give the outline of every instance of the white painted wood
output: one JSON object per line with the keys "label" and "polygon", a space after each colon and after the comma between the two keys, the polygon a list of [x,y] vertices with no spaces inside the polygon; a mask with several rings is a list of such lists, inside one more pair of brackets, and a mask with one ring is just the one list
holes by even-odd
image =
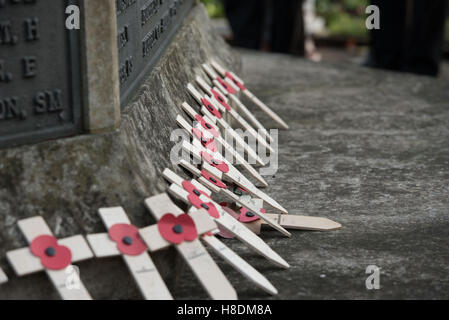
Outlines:
{"label": "white painted wood", "polygon": [[189,92],[194,98],[197,102],[198,104],[202,105],[202,102],[203,96],[190,82],[187,86],[187,88]]}
{"label": "white painted wood", "polygon": [[206,235],[201,238],[215,253],[221,257],[232,266],[246,278],[268,293],[274,295],[278,293],[277,289],[270,283],[266,277],[265,277],[248,263],[214,236],[208,236]]}
{"label": "white painted wood", "polygon": [[[243,242],[248,246],[275,264],[285,268],[289,268],[289,264],[274,251],[261,239],[242,224],[222,209],[220,205],[213,201],[211,201],[215,206],[219,212],[220,216],[215,222],[230,233]],[[187,192],[179,186],[174,184],[169,187],[169,192],[187,204],[190,204],[188,198],[188,192]]]}
{"label": "white painted wood", "polygon": [[[38,267],[38,261],[40,264],[40,259],[34,256],[28,248],[7,252],[7,257],[12,266],[15,271],[20,276],[39,271],[45,270],[52,283],[63,300],[91,300],[91,297],[81,280],[77,281],[77,287],[70,287],[67,282],[72,276],[66,272],[74,267],[56,271],[44,269],[42,265]],[[53,235],[50,229],[42,217],[38,216],[19,221],[18,226],[29,244],[37,237],[43,235]],[[73,261],[79,261],[91,258],[93,255],[85,240],[82,236],[75,236],[66,239],[58,240],[58,244],[67,246],[72,252]]]}
{"label": "white painted wood", "polygon": [[[226,142],[227,141],[220,136],[214,138],[217,144],[223,148],[232,155],[240,165],[258,181],[259,186],[263,187],[267,187],[268,185],[264,179],[257,170],[252,167],[233,147]],[[184,102],[182,107],[189,116],[196,121],[195,118],[197,114],[188,104]],[[195,127],[200,130],[205,134],[207,138],[211,138],[207,135],[211,135],[199,124]],[[183,127],[186,122],[179,120],[178,123]],[[189,132],[192,137],[191,130]],[[205,120],[209,122],[211,120]]]}
{"label": "white painted wood", "polygon": [[8,277],[7,276],[1,268],[0,269],[0,284],[6,283],[8,281]]}
{"label": "white painted wood", "polygon": [[[257,155],[256,151],[250,147],[238,133],[233,129],[229,126],[229,125],[223,118],[221,119],[216,118],[217,123],[220,127],[220,129],[228,133],[233,137],[236,142],[248,155],[252,162],[253,161],[255,160],[257,164],[261,166],[265,166],[265,164],[261,158]],[[201,112],[203,115],[207,115],[211,117],[212,119],[215,116],[211,114],[207,108],[203,106],[202,108],[201,106]]]}
{"label": "white painted wood", "polygon": [[28,247],[23,248],[7,252],[6,256],[8,261],[12,267],[17,276],[21,277],[30,274],[38,272],[44,271],[44,268],[39,258],[33,255]]}
{"label": "white painted wood", "polygon": [[61,245],[67,246],[72,252],[72,262],[79,262],[90,259],[94,257],[94,255],[84,237],[80,235],[70,237],[63,239],[57,241]]}
{"label": "white painted wood", "polygon": [[[207,84],[201,77],[197,76],[196,81],[205,93],[209,95],[208,97],[215,106],[219,108],[222,113],[227,113],[231,115],[233,119],[237,121],[244,129],[248,131],[249,134],[261,144],[267,148],[274,153],[275,151],[267,142],[263,134],[259,134],[253,127],[230,106],[230,110],[225,109],[218,100],[214,97],[212,92],[212,88],[207,85]],[[222,96],[226,103],[228,102],[226,96],[222,94]],[[217,88],[218,92],[221,91]]]}
{"label": "white painted wood", "polygon": [[[268,115],[275,121],[283,128],[285,129],[289,129],[289,126],[275,113],[265,104],[256,97],[252,92],[247,89],[242,92],[249,98],[249,99]],[[221,66],[215,61],[211,61],[211,63],[212,67],[216,70],[224,77],[226,73],[225,69]],[[233,75],[235,79],[243,83],[244,83],[242,80],[233,73],[230,74]],[[227,83],[235,85],[234,83],[227,78],[226,77]]]}
{"label": "white painted wood", "polygon": [[108,233],[102,233],[96,234],[87,235],[87,240],[94,253],[97,258],[103,258],[117,256],[121,255],[120,251],[118,250],[115,242],[110,239]]}
{"label": "white painted wood", "polygon": [[[145,299],[150,300],[172,300],[173,298],[148,253],[146,251],[140,255],[136,256],[121,255]],[[113,208],[105,208],[99,209],[99,213],[103,222],[108,230],[113,226],[117,224],[130,224],[130,220],[122,207],[115,207]],[[107,248],[111,245],[106,242],[111,242],[113,241],[109,239],[103,239],[106,241],[105,247]],[[104,254],[107,250],[103,248],[104,250],[99,251]],[[94,238],[97,240],[100,238]]]}
{"label": "white painted wood", "polygon": [[[160,234],[158,229],[158,225],[154,225],[139,230],[139,234],[147,245],[149,249],[149,251],[154,252],[165,249],[172,245],[172,244],[164,239]],[[216,223],[211,219],[206,211],[202,209],[200,210],[196,209],[190,212],[189,211],[189,216],[194,220],[197,231],[199,235],[214,231],[217,229]]]}
{"label": "white painted wood", "polygon": [[[212,299],[234,300],[237,299],[237,295],[234,289],[225,276],[215,263],[199,240],[198,239],[192,242],[184,242],[178,245],[175,245],[175,247],[190,267],[206,291]],[[158,220],[168,212],[178,216],[184,212],[171,202],[167,194],[162,194],[145,200],[145,204],[154,217]]]}
{"label": "white painted wood", "polygon": [[339,223],[331,220],[327,218],[307,216],[291,215],[267,214],[268,219],[276,221],[286,228],[291,229],[298,230],[321,231],[333,231],[342,228],[342,225]]}
{"label": "white painted wood", "polygon": [[[288,211],[284,208],[276,201],[266,194],[260,190],[238,170],[218,153],[213,155],[219,160],[223,161],[227,164],[229,168],[229,172],[223,173],[216,168],[210,165],[206,162],[202,161],[202,165],[203,169],[216,177],[221,180],[227,179],[233,182],[247,191],[256,197],[263,199],[269,205],[283,213],[288,213]],[[206,149],[201,146],[197,147],[193,145],[186,141],[183,141],[182,148],[189,153],[198,161],[202,160],[201,153],[201,151],[208,152]]]}
{"label": "white painted wood", "polygon": [[[237,160],[247,172],[257,180],[260,185],[264,187],[268,186],[268,185],[261,175],[250,165],[231,147],[225,141],[221,141],[222,146],[224,146]],[[181,128],[185,129],[194,140],[194,144],[195,142],[199,143],[198,137],[192,133],[193,128],[183,117],[178,115],[176,120],[178,124]],[[214,138],[202,127],[198,130],[200,130],[206,135],[206,138]],[[220,159],[225,159],[222,155],[218,153],[214,153],[219,155]],[[200,149],[202,146],[200,143],[199,145]],[[208,133],[211,137],[207,137]],[[208,152],[212,153],[209,149]],[[214,140],[218,140],[215,137]]]}

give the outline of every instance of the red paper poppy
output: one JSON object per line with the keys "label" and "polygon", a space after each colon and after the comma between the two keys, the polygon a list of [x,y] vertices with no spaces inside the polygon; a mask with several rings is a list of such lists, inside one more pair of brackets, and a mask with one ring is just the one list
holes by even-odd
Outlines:
{"label": "red paper poppy", "polygon": [[202,170],[201,172],[203,177],[216,186],[223,189],[227,189],[228,188],[227,185],[218,179],[217,179],[207,172],[208,171]]}
{"label": "red paper poppy", "polygon": [[140,237],[138,228],[132,225],[126,224],[114,224],[109,230],[109,236],[116,244],[119,251],[123,254],[131,256],[136,256],[140,255],[146,251],[147,247],[143,240]]}
{"label": "red paper poppy", "polygon": [[211,155],[205,152],[201,152],[201,157],[202,155],[203,160],[210,164],[212,166],[216,168],[220,171],[224,173],[228,173],[229,171],[230,170],[228,165],[222,161],[214,159]]}
{"label": "red paper poppy", "polygon": [[64,246],[58,245],[57,240],[54,236],[48,235],[44,235],[36,237],[31,243],[30,248],[33,255],[40,258],[42,265],[46,268],[50,270],[60,270],[64,269],[70,265],[72,260],[72,255],[71,251],[68,247]]}
{"label": "red paper poppy", "polygon": [[222,79],[219,77],[218,76],[217,80],[223,88],[227,91],[228,91],[229,94],[236,94],[236,90],[235,90],[227,83]]}
{"label": "red paper poppy", "polygon": [[223,118],[221,114],[210,101],[204,98],[201,99],[202,103],[212,115],[219,119]]}
{"label": "red paper poppy", "polygon": [[209,139],[207,139],[204,137],[204,133],[200,130],[195,128],[192,130],[194,134],[205,148],[213,152],[217,152],[218,150],[215,140],[213,138]]}
{"label": "red paper poppy", "polygon": [[[254,213],[245,208],[242,207],[240,210],[240,214],[238,218],[239,221],[243,223],[247,223],[259,220],[260,218]],[[260,212],[264,214],[267,212],[263,209],[261,209]]]}
{"label": "red paper poppy", "polygon": [[162,237],[169,242],[175,244],[179,244],[185,241],[191,242],[197,239],[198,235],[195,224],[192,218],[187,214],[183,214],[176,217],[170,213],[165,215],[159,220],[158,225],[158,229]]}
{"label": "red paper poppy", "polygon": [[241,89],[239,90],[245,91],[246,89],[246,87],[239,81],[234,78],[230,72],[227,72],[226,75],[226,77],[232,81],[236,85]]}
{"label": "red paper poppy", "polygon": [[191,182],[184,180],[182,184],[183,188],[190,194],[193,194],[199,197],[202,195],[206,196],[207,198],[211,199],[209,195],[203,191],[200,190],[195,187]]}
{"label": "red paper poppy", "polygon": [[226,102],[224,98],[220,93],[213,89],[211,89],[211,92],[215,98],[227,111],[231,111],[231,107]]}
{"label": "red paper poppy", "polygon": [[218,131],[216,130],[214,126],[204,120],[204,118],[199,115],[196,115],[195,117],[197,121],[201,124],[201,126],[205,129],[211,134],[215,137],[218,137],[219,135]]}
{"label": "red paper poppy", "polygon": [[199,209],[203,209],[207,210],[207,211],[211,217],[215,218],[219,218],[220,216],[219,212],[215,206],[212,202],[206,202],[202,201],[200,197],[193,193],[190,193],[188,197],[189,202],[196,208]]}

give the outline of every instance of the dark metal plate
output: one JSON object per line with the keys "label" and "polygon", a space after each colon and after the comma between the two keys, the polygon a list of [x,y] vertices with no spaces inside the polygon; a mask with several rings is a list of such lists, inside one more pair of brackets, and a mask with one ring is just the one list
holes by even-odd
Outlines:
{"label": "dark metal plate", "polygon": [[79,30],[66,30],[65,23],[66,16],[65,9],[70,4],[77,5],[79,1],[29,0],[0,0],[0,147],[8,146],[61,137],[75,134],[81,131],[80,78],[79,49]]}
{"label": "dark metal plate", "polygon": [[134,91],[138,88],[145,77],[158,60],[170,42],[172,38],[182,23],[193,4],[195,0],[116,0],[117,6],[118,36],[119,58],[119,70],[121,98],[122,106],[130,99]]}

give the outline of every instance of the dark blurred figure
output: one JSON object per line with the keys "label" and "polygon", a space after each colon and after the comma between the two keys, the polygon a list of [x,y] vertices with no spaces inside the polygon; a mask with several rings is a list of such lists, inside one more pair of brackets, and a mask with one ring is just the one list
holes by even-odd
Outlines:
{"label": "dark blurred figure", "polygon": [[380,10],[380,30],[371,30],[371,51],[367,65],[373,67],[433,76],[438,76],[440,62],[442,57],[444,38],[445,21],[447,14],[448,1],[444,0],[371,0],[372,4],[378,6]]}
{"label": "dark blurred figure", "polygon": [[262,49],[269,51],[287,53],[291,53],[300,55],[304,55],[304,31],[303,12],[302,8],[303,0],[225,0],[225,10],[233,32],[233,45],[240,47],[259,50]]}

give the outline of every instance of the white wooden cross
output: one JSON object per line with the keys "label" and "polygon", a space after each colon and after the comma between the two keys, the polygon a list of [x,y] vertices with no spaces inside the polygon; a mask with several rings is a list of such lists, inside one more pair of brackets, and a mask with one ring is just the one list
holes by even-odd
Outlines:
{"label": "white wooden cross", "polygon": [[[268,185],[264,178],[260,174],[257,170],[252,167],[232,146],[228,144],[224,138],[220,135],[218,130],[214,126],[213,129],[219,134],[216,136],[212,135],[207,127],[203,127],[201,121],[206,121],[205,126],[212,127],[211,121],[206,115],[203,119],[191,106],[185,102],[182,104],[182,108],[196,124],[194,128],[200,130],[204,137],[208,140],[212,139],[228,152],[235,158],[237,164],[241,165],[248,173],[256,179],[259,187],[267,187]],[[184,118],[178,115],[177,120],[178,125],[188,131],[192,135],[196,138],[198,137],[193,133],[193,127],[191,131],[190,126]]]}
{"label": "white wooden cross", "polygon": [[[204,193],[198,197],[209,207],[213,207],[219,212],[219,217],[215,218],[215,222],[222,228],[232,234],[238,239],[244,243],[250,248],[266,258],[273,263],[284,268],[289,268],[289,264],[272,249],[260,238],[222,209],[222,207],[210,198],[211,194],[210,190],[203,186],[197,181],[193,179],[190,183],[197,189],[195,193]],[[185,180],[169,169],[163,171],[163,176],[172,184],[169,189],[169,192],[187,204],[192,206],[191,199],[188,198],[191,194],[184,187]]]}
{"label": "white wooden cross", "polygon": [[[272,207],[278,210],[282,213],[288,213],[288,211],[272,198],[260,190],[231,164],[225,159],[220,157],[218,153],[211,155],[211,153],[195,141],[193,141],[193,145],[187,141],[183,141],[182,146],[183,150],[190,153],[196,160],[202,162],[202,168],[218,179],[222,180],[226,179],[246,190],[252,195],[257,198],[260,198]],[[221,170],[217,164],[220,162],[226,164],[226,170]],[[205,159],[205,157],[213,158],[211,160]]]}
{"label": "white wooden cross", "polygon": [[[178,244],[173,244],[186,262],[211,298],[219,300],[236,300],[237,296],[236,291],[211,257],[198,238],[191,241],[183,241]],[[142,238],[146,243],[151,251],[159,250],[172,244],[169,239],[162,237],[160,222],[167,220],[165,218],[169,216],[177,219],[185,213],[171,201],[167,194],[164,193],[145,200],[145,204],[154,217],[159,221],[158,225],[151,226],[140,230],[140,234]],[[209,217],[206,212],[203,210],[195,213],[190,213],[190,218],[196,214],[195,225],[197,234],[200,235],[216,229],[216,224]],[[172,226],[168,226],[173,232],[179,235],[186,231],[182,225],[176,224]]]}
{"label": "white wooden cross", "polygon": [[289,126],[272,110],[264,103],[259,99],[249,90],[244,86],[244,82],[236,75],[232,72],[228,71],[218,64],[215,60],[211,60],[210,62],[213,68],[225,79],[226,83],[235,85],[232,87],[237,90],[242,92],[257,106],[275,121],[284,129],[289,129]]}
{"label": "white wooden cross", "polygon": [[187,86],[187,88],[190,93],[195,99],[201,107],[201,113],[210,117],[214,119],[219,126],[228,133],[232,135],[238,145],[246,151],[248,155],[251,159],[255,159],[258,164],[262,166],[266,166],[262,159],[258,156],[256,151],[247,144],[244,140],[223,118],[221,114],[213,102],[202,95],[199,92],[190,82]]}
{"label": "white wooden cross", "polygon": [[[204,147],[211,153],[215,154],[216,150],[214,148],[208,147],[212,144],[216,142],[215,137],[207,137],[206,134],[207,131],[202,127],[198,129],[198,126],[195,128],[190,125],[182,116],[178,115],[176,119],[177,123],[181,128],[185,129],[192,139],[198,140],[202,145]],[[264,187],[269,186],[257,170],[255,169],[242,158],[244,162],[241,163],[242,167],[255,179],[257,180],[258,184]],[[232,154],[235,154],[241,157],[234,149],[231,149]],[[198,136],[196,129],[200,131],[203,136]],[[220,153],[221,157],[223,157],[223,153]],[[216,144],[216,148],[218,151],[218,147]]]}
{"label": "white wooden cross", "polygon": [[259,134],[253,127],[228,104],[228,101],[222,93],[220,89],[216,88],[211,88],[201,77],[197,76],[196,79],[197,84],[200,86],[207,96],[208,99],[214,103],[214,105],[219,107],[222,114],[230,114],[233,119],[239,123],[241,127],[245,129],[250,135],[266,148],[270,150],[270,152],[275,153],[275,150],[266,142],[267,136],[267,130],[263,131]]}
{"label": "white wooden cross", "polygon": [[1,268],[0,269],[0,284],[6,283],[8,281],[8,277],[7,276]]}
{"label": "white wooden cross", "polygon": [[[220,91],[222,93],[231,101],[234,106],[236,106],[237,110],[243,113],[246,118],[252,123],[254,127],[259,129],[262,135],[266,138],[271,142],[275,141],[263,125],[245,105],[244,105],[236,94],[238,89],[236,90],[226,90],[229,89],[229,85],[226,89],[224,86],[215,79],[220,76],[207,64],[202,64],[203,69],[212,81],[212,82]],[[229,91],[234,92],[233,94]]]}
{"label": "white wooden cross", "polygon": [[25,248],[7,252],[7,258],[9,262],[18,276],[22,276],[41,271],[45,271],[60,295],[65,300],[91,300],[91,297],[77,274],[73,274],[75,269],[70,263],[77,262],[92,258],[93,254],[84,238],[80,235],[58,240],[54,236],[42,217],[38,216],[36,217],[18,221],[18,225],[20,229],[30,246]]}
{"label": "white wooden cross", "polygon": [[[310,216],[306,216],[287,214],[276,214],[264,213],[265,217],[270,220],[278,222],[282,226],[287,229],[292,230],[318,231],[322,231],[322,232],[338,230],[343,226],[339,223],[327,218]],[[229,208],[224,209],[229,213],[230,213],[229,209],[233,211],[233,215],[248,228],[257,234],[260,234],[262,225],[266,225],[265,220],[259,219],[246,222],[239,218],[245,214],[247,218],[251,218],[256,217],[253,212],[249,211],[243,214],[238,213]],[[254,208],[259,210],[263,209],[263,200],[249,197],[249,200],[244,193],[236,194],[243,203],[251,203]]]}
{"label": "white wooden cross", "polygon": [[[99,209],[99,213],[104,224],[108,230],[108,233],[104,233],[88,235],[87,239],[97,258],[101,258],[117,256],[121,256],[126,264],[144,298],[148,300],[172,300],[173,298],[147,251],[146,246],[135,231],[123,233],[124,235],[114,240],[110,236],[114,236],[111,231],[124,226],[128,229],[133,229],[137,230],[137,228],[133,227],[126,213],[122,207],[116,207],[112,208],[105,208]],[[125,252],[127,246],[141,246],[141,249],[131,254]],[[121,245],[124,245],[125,250],[122,249]]]}

